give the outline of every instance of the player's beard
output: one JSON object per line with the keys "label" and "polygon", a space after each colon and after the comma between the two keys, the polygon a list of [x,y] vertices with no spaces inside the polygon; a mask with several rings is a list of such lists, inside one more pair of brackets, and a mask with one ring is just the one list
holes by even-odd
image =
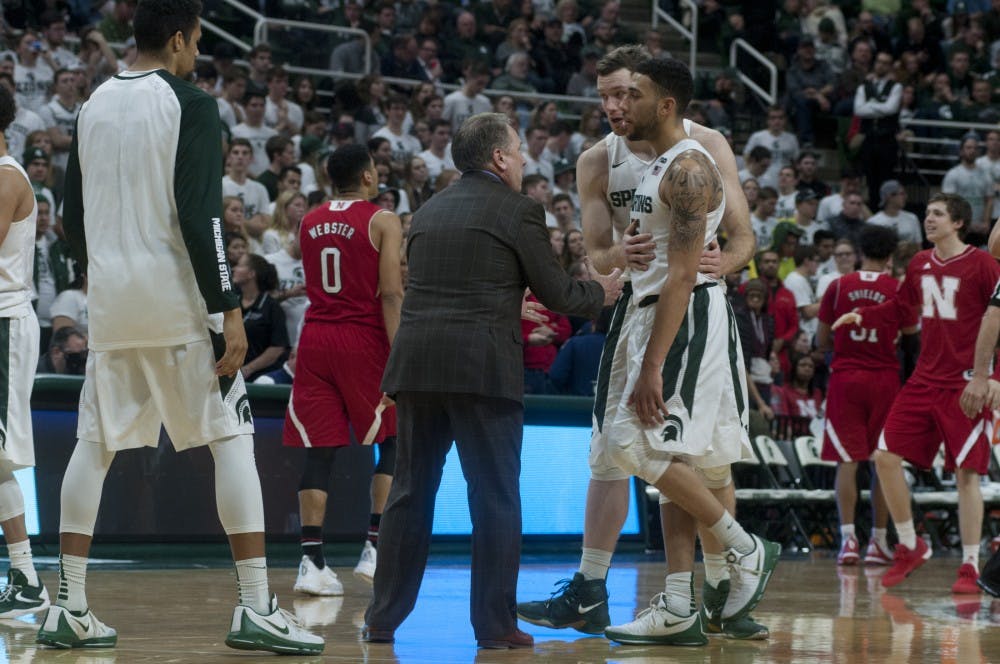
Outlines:
{"label": "player's beard", "polygon": [[636,141],[648,140],[654,135],[656,127],[656,121],[655,116],[650,116],[645,118],[638,118],[634,121],[630,123],[630,127],[626,135],[629,140]]}

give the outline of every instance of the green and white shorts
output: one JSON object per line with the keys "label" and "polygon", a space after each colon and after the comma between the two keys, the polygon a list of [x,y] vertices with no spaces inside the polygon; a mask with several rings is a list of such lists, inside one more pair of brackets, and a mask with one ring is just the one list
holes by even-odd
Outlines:
{"label": "green and white shorts", "polygon": [[30,401],[39,355],[40,334],[38,320],[29,302],[5,312],[5,317],[0,318],[0,394],[0,458],[10,463],[14,469],[34,466],[33,428]]}
{"label": "green and white shorts", "polygon": [[664,424],[647,428],[642,425],[628,401],[638,378],[646,348],[651,334],[656,307],[649,297],[637,303],[622,332],[626,340],[627,376],[612,422],[604,425],[612,445],[611,456],[624,471],[654,484],[674,460],[702,469],[723,467],[753,455],[748,433],[748,404],[744,363],[735,319],[722,287],[713,282],[697,285],[691,296],[687,312],[663,366],[663,397],[669,413]]}

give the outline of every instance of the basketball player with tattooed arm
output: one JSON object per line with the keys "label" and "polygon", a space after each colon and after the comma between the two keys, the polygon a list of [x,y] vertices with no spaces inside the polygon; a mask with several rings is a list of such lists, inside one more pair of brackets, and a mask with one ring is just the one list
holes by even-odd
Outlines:
{"label": "basketball player with tattooed arm", "polygon": [[[582,632],[600,634],[610,624],[606,578],[617,539],[628,513],[629,473],[618,467],[610,457],[606,422],[612,421],[624,388],[626,350],[621,328],[637,309],[628,283],[616,306],[602,357],[595,401],[594,430],[590,452],[591,478],[587,495],[583,551],[579,571],[550,600],[522,603],[517,607],[521,620],[556,628],[572,627]],[[581,156],[578,165],[583,226],[589,257],[604,270],[629,266],[634,273],[646,270],[656,245],[649,234],[626,234],[633,194],[642,174],[658,155],[648,141],[630,140],[622,108],[635,66],[651,57],[642,46],[622,46],[605,55],[598,64],[598,91],[613,132]],[[755,242],[749,219],[749,211],[739,183],[735,159],[727,140],[718,132],[684,119],[683,130],[709,151],[721,170],[727,201],[721,224],[729,239],[721,256],[714,241],[704,253],[698,269],[717,278],[742,269],[754,253]],[[754,639],[767,638],[768,630],[747,616],[733,617],[743,609],[728,603],[729,567],[719,554],[706,555],[707,580],[703,586],[703,618],[705,631],[733,638]],[[689,514],[661,495],[661,512],[668,571],[667,586],[676,586],[677,596],[687,596],[694,567],[696,524]],[[735,512],[735,489],[730,481],[721,499],[728,512]],[[673,638],[655,642],[677,643]],[[679,640],[690,642],[690,634]]]}

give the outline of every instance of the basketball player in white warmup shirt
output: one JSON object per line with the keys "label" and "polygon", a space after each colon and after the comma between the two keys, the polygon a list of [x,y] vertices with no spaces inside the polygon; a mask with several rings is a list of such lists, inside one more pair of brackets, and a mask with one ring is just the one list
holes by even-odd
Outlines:
{"label": "basketball player in white warmup shirt", "polygon": [[62,483],[60,537],[60,589],[37,637],[39,644],[61,648],[115,647],[118,634],[90,612],[85,592],[87,559],[106,474],[117,451],[157,445],[162,423],[177,451],[207,444],[214,458],[217,510],[235,561],[240,596],[225,643],[234,648],[296,654],[319,654],[324,640],[300,628],[269,593],[264,546],[264,519],[261,490],[253,453],[253,422],[240,369],[247,346],[239,300],[235,294],[222,240],[220,120],[214,99],[183,78],[192,72],[199,49],[201,3],[197,0],[139,0],[133,21],[138,57],[131,67],[100,86],[80,111],[68,162],[64,216],[65,235],[78,262],[89,267],[90,351],[80,403],[77,442]]}

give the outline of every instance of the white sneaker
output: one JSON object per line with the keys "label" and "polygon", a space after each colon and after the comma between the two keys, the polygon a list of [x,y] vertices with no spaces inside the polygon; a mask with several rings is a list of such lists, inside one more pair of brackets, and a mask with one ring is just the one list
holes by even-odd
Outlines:
{"label": "white sneaker", "polygon": [[88,609],[83,615],[78,616],[61,606],[54,605],[49,607],[43,624],[36,638],[37,644],[63,649],[83,647],[92,648],[114,647],[117,642],[117,631],[105,625]]}
{"label": "white sneaker", "polygon": [[673,613],[667,608],[667,597],[664,592],[653,597],[648,608],[644,610],[631,622],[624,625],[608,627],[605,631],[605,636],[612,641],[625,644],[652,644],[686,646],[699,646],[707,644],[708,640],[703,631],[700,614],[696,611],[686,616],[680,616]]}
{"label": "white sneaker", "polygon": [[781,552],[781,545],[765,540],[755,535],[751,535],[755,545],[754,550],[747,554],[741,554],[733,548],[725,552],[730,574],[730,589],[722,616],[723,620],[732,620],[742,618],[755,608],[762,597]]}
{"label": "white sneaker", "polygon": [[356,576],[370,583],[374,582],[373,581],[377,563],[377,550],[370,542],[366,540],[360,559],[353,571]]}
{"label": "white sneaker", "polygon": [[317,596],[338,596],[344,594],[344,589],[335,572],[327,565],[322,569],[317,568],[308,556],[303,556],[300,563],[299,572],[294,587],[294,591]]}
{"label": "white sneaker", "polygon": [[322,653],[324,646],[323,638],[305,630],[294,615],[278,607],[276,596],[272,595],[270,603],[270,613],[263,615],[249,607],[240,605],[235,608],[230,630],[225,641],[226,645],[235,649],[268,651],[283,654],[296,654],[313,655]]}

